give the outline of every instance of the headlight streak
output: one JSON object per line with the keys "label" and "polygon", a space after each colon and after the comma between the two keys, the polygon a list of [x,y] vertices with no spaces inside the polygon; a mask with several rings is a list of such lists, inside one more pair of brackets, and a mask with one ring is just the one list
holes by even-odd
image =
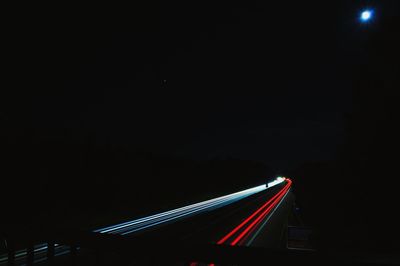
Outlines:
{"label": "headlight streak", "polygon": [[267,184],[267,188],[269,188],[279,184],[285,181],[285,178],[283,177],[277,177],[274,181],[270,182]]}
{"label": "headlight streak", "polygon": [[[224,206],[233,202],[241,199],[247,196],[240,196],[233,199],[231,199],[221,200],[216,202],[210,203],[191,209],[171,215],[149,221],[143,224],[141,223],[135,226],[132,227],[134,228],[138,228],[134,230],[131,232],[135,232],[141,230],[141,228],[144,229],[148,228],[154,225],[158,225],[162,223],[167,222],[187,216],[194,213],[199,213],[202,211],[210,211]],[[111,232],[112,234],[116,234],[121,233],[124,235],[128,233],[123,233],[123,232],[132,228],[130,225],[128,228],[124,228],[115,232]]]}
{"label": "headlight streak", "polygon": [[[128,231],[133,228],[143,227],[143,229],[150,227],[149,224],[159,225],[163,222],[160,221],[165,220],[166,222],[174,220],[170,218],[176,216],[177,219],[196,212],[215,209],[215,207],[221,207],[225,204],[231,203],[259,192],[265,190],[267,186],[263,185],[260,186],[231,194],[213,199],[198,203],[176,209],[142,218],[136,220],[130,221],[100,229],[95,230],[94,232],[103,233],[109,233],[114,234],[119,233],[123,234],[126,229]],[[137,230],[135,228],[134,232],[141,230]]]}

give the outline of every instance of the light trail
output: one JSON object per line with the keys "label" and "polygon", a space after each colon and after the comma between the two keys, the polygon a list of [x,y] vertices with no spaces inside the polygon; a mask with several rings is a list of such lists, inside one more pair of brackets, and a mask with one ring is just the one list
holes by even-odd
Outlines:
{"label": "light trail", "polygon": [[139,231],[151,227],[165,223],[175,220],[194,214],[199,214],[200,212],[213,210],[217,208],[220,208],[243,198],[243,196],[236,198],[232,200],[226,200],[217,202],[203,206],[187,211],[177,214],[176,214],[171,217],[165,217],[162,219],[157,219],[156,221],[152,221],[146,225],[142,225],[138,227],[135,229],[127,231],[121,233],[119,234],[124,235]]}
{"label": "light trail", "polygon": [[222,244],[238,231],[247,223],[252,219],[260,212],[266,207],[276,198],[279,196],[279,193],[278,193],[275,195],[268,201],[255,212],[250,216],[246,219],[234,229],[224,237],[216,243],[218,244]]}
{"label": "light trail", "polygon": [[269,188],[277,185],[284,182],[285,180],[285,178],[281,177],[277,177],[274,181],[267,183],[267,188]]}
{"label": "light trail", "polygon": [[[270,199],[259,208],[252,214],[226,235],[217,242],[217,244],[224,244],[244,227],[249,224],[229,245],[237,245],[241,241],[248,237],[250,230],[256,228],[262,221],[271,211],[273,209],[281,202],[282,198],[286,195],[289,190],[292,183],[291,179],[283,179],[288,182],[283,188]],[[281,180],[277,181],[270,182],[274,185],[279,184]]]}
{"label": "light trail", "polygon": [[244,243],[247,238],[251,235],[251,232],[255,230],[265,218],[266,217],[270,214],[281,201],[290,189],[290,185],[283,193],[281,193],[279,197],[272,203],[270,207],[269,207],[254,221],[246,228],[246,230],[241,233],[231,244],[231,245],[235,245],[239,243],[240,245]]}
{"label": "light trail", "polygon": [[268,222],[274,214],[277,209],[279,209],[280,206],[283,202],[286,197],[287,197],[289,189],[287,191],[283,198],[268,216],[268,218],[264,220],[260,226],[256,226],[252,231],[254,231],[256,228],[257,230],[255,233],[251,232],[252,233],[248,234],[252,236],[250,240],[246,241],[246,246],[250,246],[257,237],[258,235],[264,228]]}
{"label": "light trail", "polygon": [[269,213],[280,201],[286,193],[290,187],[291,183],[288,183],[288,184],[280,193],[278,198],[260,215],[238,236],[235,239],[230,245],[235,245],[245,237],[251,229],[257,225],[260,221],[266,217]]}
{"label": "light trail", "polygon": [[159,225],[165,222],[169,222],[173,220],[183,218],[189,215],[197,214],[201,212],[208,211],[227,205],[264,190],[268,188],[264,184],[253,188],[216,198],[168,211],[149,216],[115,225],[95,230],[93,231],[100,233],[122,234],[126,234],[134,232],[154,226]]}

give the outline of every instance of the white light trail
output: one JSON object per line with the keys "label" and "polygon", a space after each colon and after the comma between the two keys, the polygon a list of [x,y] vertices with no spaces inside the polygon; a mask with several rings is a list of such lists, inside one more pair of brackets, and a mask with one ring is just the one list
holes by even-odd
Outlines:
{"label": "white light trail", "polygon": [[276,180],[273,181],[268,183],[267,186],[267,188],[269,188],[279,184],[285,181],[285,178],[283,177],[277,177]]}
{"label": "white light trail", "polygon": [[126,234],[126,232],[131,231],[135,232],[152,226],[158,225],[164,222],[168,222],[177,219],[196,213],[207,211],[218,208],[254,194],[266,189],[266,185],[262,185],[253,188],[216,198],[168,211],[149,216],[115,225],[95,230],[94,232],[105,233],[118,234]]}

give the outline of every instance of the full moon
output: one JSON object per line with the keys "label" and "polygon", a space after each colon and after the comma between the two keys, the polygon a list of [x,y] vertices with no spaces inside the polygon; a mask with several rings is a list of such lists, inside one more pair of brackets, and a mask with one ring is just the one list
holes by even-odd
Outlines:
{"label": "full moon", "polygon": [[361,15],[361,21],[365,22],[369,21],[372,17],[373,13],[374,12],[370,10],[366,10],[362,12]]}

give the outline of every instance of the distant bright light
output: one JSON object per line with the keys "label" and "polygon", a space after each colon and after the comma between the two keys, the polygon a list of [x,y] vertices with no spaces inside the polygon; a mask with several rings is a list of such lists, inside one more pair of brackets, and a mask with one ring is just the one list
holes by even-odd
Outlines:
{"label": "distant bright light", "polygon": [[373,13],[373,11],[371,10],[366,10],[361,13],[361,17],[360,17],[362,22],[366,22],[372,19]]}

